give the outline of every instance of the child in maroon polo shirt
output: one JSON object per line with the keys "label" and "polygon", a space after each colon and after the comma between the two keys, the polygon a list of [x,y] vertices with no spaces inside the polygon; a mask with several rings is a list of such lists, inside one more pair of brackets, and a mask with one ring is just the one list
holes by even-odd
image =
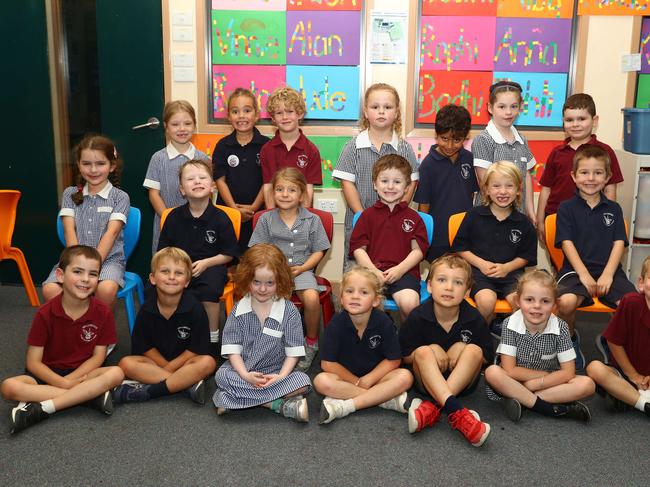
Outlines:
{"label": "child in maroon polo shirt", "polygon": [[303,198],[302,205],[311,208],[313,199],[313,185],[322,185],[321,158],[318,148],[311,142],[307,138],[298,127],[306,112],[306,105],[304,99],[294,88],[285,87],[276,89],[268,98],[266,109],[277,128],[274,138],[262,147],[260,154],[265,204],[267,208],[274,208],[275,204],[272,192],[271,180],[277,171],[285,167],[294,167],[304,174],[307,184],[307,191]]}
{"label": "child in maroon polo shirt", "polygon": [[385,294],[396,302],[403,321],[420,302],[420,280],[419,265],[429,246],[425,224],[416,211],[408,207],[408,203],[402,200],[411,181],[410,176],[413,169],[404,157],[394,154],[390,154],[380,158],[373,167],[372,175],[374,187],[380,199],[372,206],[363,211],[352,231],[350,242],[350,257],[354,257],[358,263],[374,272],[385,287]]}
{"label": "child in maroon polo shirt", "polygon": [[68,247],[62,252],[56,272],[57,281],[62,285],[62,293],[40,307],[33,321],[27,340],[28,344],[25,374],[6,379],[0,387],[0,392],[5,399],[20,402],[18,406],[12,409],[12,434],[48,418],[54,412],[87,402],[109,416],[113,413],[113,405],[110,391],[123,381],[124,375],[119,367],[101,367],[106,357],[107,346],[117,342],[114,319],[109,307],[92,296],[97,288],[102,256],[90,246],[77,245]]}

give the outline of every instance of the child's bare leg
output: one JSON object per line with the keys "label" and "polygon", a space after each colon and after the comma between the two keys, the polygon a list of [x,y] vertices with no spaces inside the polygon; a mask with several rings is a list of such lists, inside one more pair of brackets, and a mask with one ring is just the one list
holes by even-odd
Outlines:
{"label": "child's bare leg", "polygon": [[56,283],[47,283],[42,286],[42,293],[46,302],[57,296],[62,292],[62,288],[60,284]]}
{"label": "child's bare leg", "polygon": [[577,375],[566,383],[547,388],[536,392],[537,396],[547,402],[556,404],[572,402],[592,395],[595,391],[595,384],[591,378],[581,375]]}
{"label": "child's bare leg", "polygon": [[573,337],[576,318],[576,311],[583,301],[584,297],[569,293],[561,295],[558,299],[558,316],[568,324],[570,335]]}
{"label": "child's bare leg", "polygon": [[106,304],[112,309],[114,309],[116,298],[117,293],[119,289],[117,282],[110,280],[103,280],[99,282],[95,295],[96,293],[97,298]]}
{"label": "child's bare leg", "polygon": [[451,373],[447,379],[448,388],[454,396],[458,395],[472,383],[480,372],[483,361],[483,353],[481,348],[474,344],[466,344],[462,342],[456,342],[447,352],[449,357]]}
{"label": "child's bare leg", "polygon": [[144,356],[126,356],[121,359],[118,366],[123,370],[126,377],[144,384],[155,384],[167,379],[172,373],[160,367],[152,360]]}
{"label": "child's bare leg", "polygon": [[485,370],[485,379],[493,389],[502,395],[502,396],[515,399],[528,408],[532,408],[537,399],[536,395],[528,389],[521,383],[508,375],[503,368],[497,365],[492,365]]}
{"label": "child's bare leg", "polygon": [[90,400],[112,389],[121,383],[124,378],[124,374],[120,368],[116,366],[110,366],[96,369],[90,372],[86,380],[68,390],[64,393],[52,399],[54,406],[57,411],[81,404]]}
{"label": "child's bare leg", "polygon": [[517,305],[516,296],[516,292],[513,292],[504,297],[506,298],[505,299],[511,307],[513,311],[513,312],[519,309]]}
{"label": "child's bare leg", "polygon": [[400,315],[402,322],[407,318],[413,309],[417,307],[420,303],[420,297],[419,293],[411,289],[403,289],[391,295],[393,299],[397,305],[400,312]]}
{"label": "child's bare leg", "polygon": [[209,328],[210,332],[219,332],[219,323],[220,303],[216,302],[203,301],[202,303],[206,311],[208,318],[209,324]]}
{"label": "child's bare leg", "polygon": [[59,388],[54,386],[38,384],[36,380],[32,377],[27,375],[22,375],[9,378],[4,381],[0,387],[0,394],[7,400],[21,402],[39,402],[51,399],[66,392],[68,389]]}
{"label": "child's bare leg", "polygon": [[304,320],[307,337],[313,340],[318,339],[319,334],[321,314],[320,299],[318,291],[314,289],[305,289],[307,290],[297,291],[297,295],[303,304],[304,310]]}
{"label": "child's bare leg", "polygon": [[414,372],[417,378],[425,389],[440,405],[444,405],[449,396],[453,395],[446,380],[443,375],[444,370],[440,370],[436,357],[430,347],[426,346],[421,346],[415,350],[414,354],[413,367]]}
{"label": "child's bare leg", "polygon": [[639,399],[640,395],[637,389],[619,375],[613,368],[598,361],[592,361],[587,367],[586,371],[589,376],[608,393],[627,404],[634,407]]}
{"label": "child's bare leg", "polygon": [[167,386],[170,393],[176,393],[184,390],[213,373],[216,368],[216,363],[213,357],[206,355],[192,357],[181,367],[169,376],[166,380]]}
{"label": "child's bare leg", "polygon": [[475,295],[474,299],[476,303],[478,311],[481,314],[489,325],[495,317],[494,313],[494,309],[497,300],[497,296],[495,292],[489,289],[482,289]]}

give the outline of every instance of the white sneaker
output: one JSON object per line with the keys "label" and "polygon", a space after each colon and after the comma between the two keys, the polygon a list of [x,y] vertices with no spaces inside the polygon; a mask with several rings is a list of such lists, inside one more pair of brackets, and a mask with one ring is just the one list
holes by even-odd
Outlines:
{"label": "white sneaker", "polygon": [[345,406],[345,400],[336,399],[328,397],[325,397],[321,405],[319,424],[327,424],[338,418],[342,418],[350,414],[352,411],[347,410]]}
{"label": "white sneaker", "polygon": [[279,412],[282,416],[293,419],[299,422],[309,422],[309,417],[307,401],[303,396],[299,395],[283,400]]}
{"label": "white sneaker", "polygon": [[405,406],[407,399],[407,393],[406,391],[401,394],[383,403],[379,404],[379,408],[380,407],[384,409],[396,411],[404,414],[408,412]]}
{"label": "white sneaker", "polygon": [[314,359],[319,349],[318,342],[312,345],[308,345],[305,341],[305,355],[299,362],[296,367],[296,370],[303,372],[307,372],[311,366]]}

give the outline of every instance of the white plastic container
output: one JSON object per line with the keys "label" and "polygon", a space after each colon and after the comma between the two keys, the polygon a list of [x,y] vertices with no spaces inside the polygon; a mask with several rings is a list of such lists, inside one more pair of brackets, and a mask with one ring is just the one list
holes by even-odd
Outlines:
{"label": "white plastic container", "polygon": [[637,202],[635,218],[634,233],[634,237],[640,239],[650,239],[650,172],[641,172],[639,175],[639,183],[637,197]]}

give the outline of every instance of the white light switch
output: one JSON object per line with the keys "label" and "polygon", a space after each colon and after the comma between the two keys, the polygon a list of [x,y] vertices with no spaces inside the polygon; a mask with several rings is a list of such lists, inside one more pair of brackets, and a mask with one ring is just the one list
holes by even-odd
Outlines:
{"label": "white light switch", "polygon": [[193,53],[177,53],[172,55],[173,62],[173,66],[178,67],[190,67],[194,66],[194,57]]}
{"label": "white light switch", "polygon": [[193,30],[191,27],[187,27],[173,26],[172,31],[172,40],[174,41],[187,42],[191,42],[193,39]]}
{"label": "white light switch", "polygon": [[184,11],[174,11],[172,14],[172,25],[183,25],[192,26],[192,17],[190,12]]}
{"label": "white light switch", "polygon": [[193,82],[196,80],[195,75],[195,71],[193,68],[177,67],[173,67],[173,77],[175,82]]}

